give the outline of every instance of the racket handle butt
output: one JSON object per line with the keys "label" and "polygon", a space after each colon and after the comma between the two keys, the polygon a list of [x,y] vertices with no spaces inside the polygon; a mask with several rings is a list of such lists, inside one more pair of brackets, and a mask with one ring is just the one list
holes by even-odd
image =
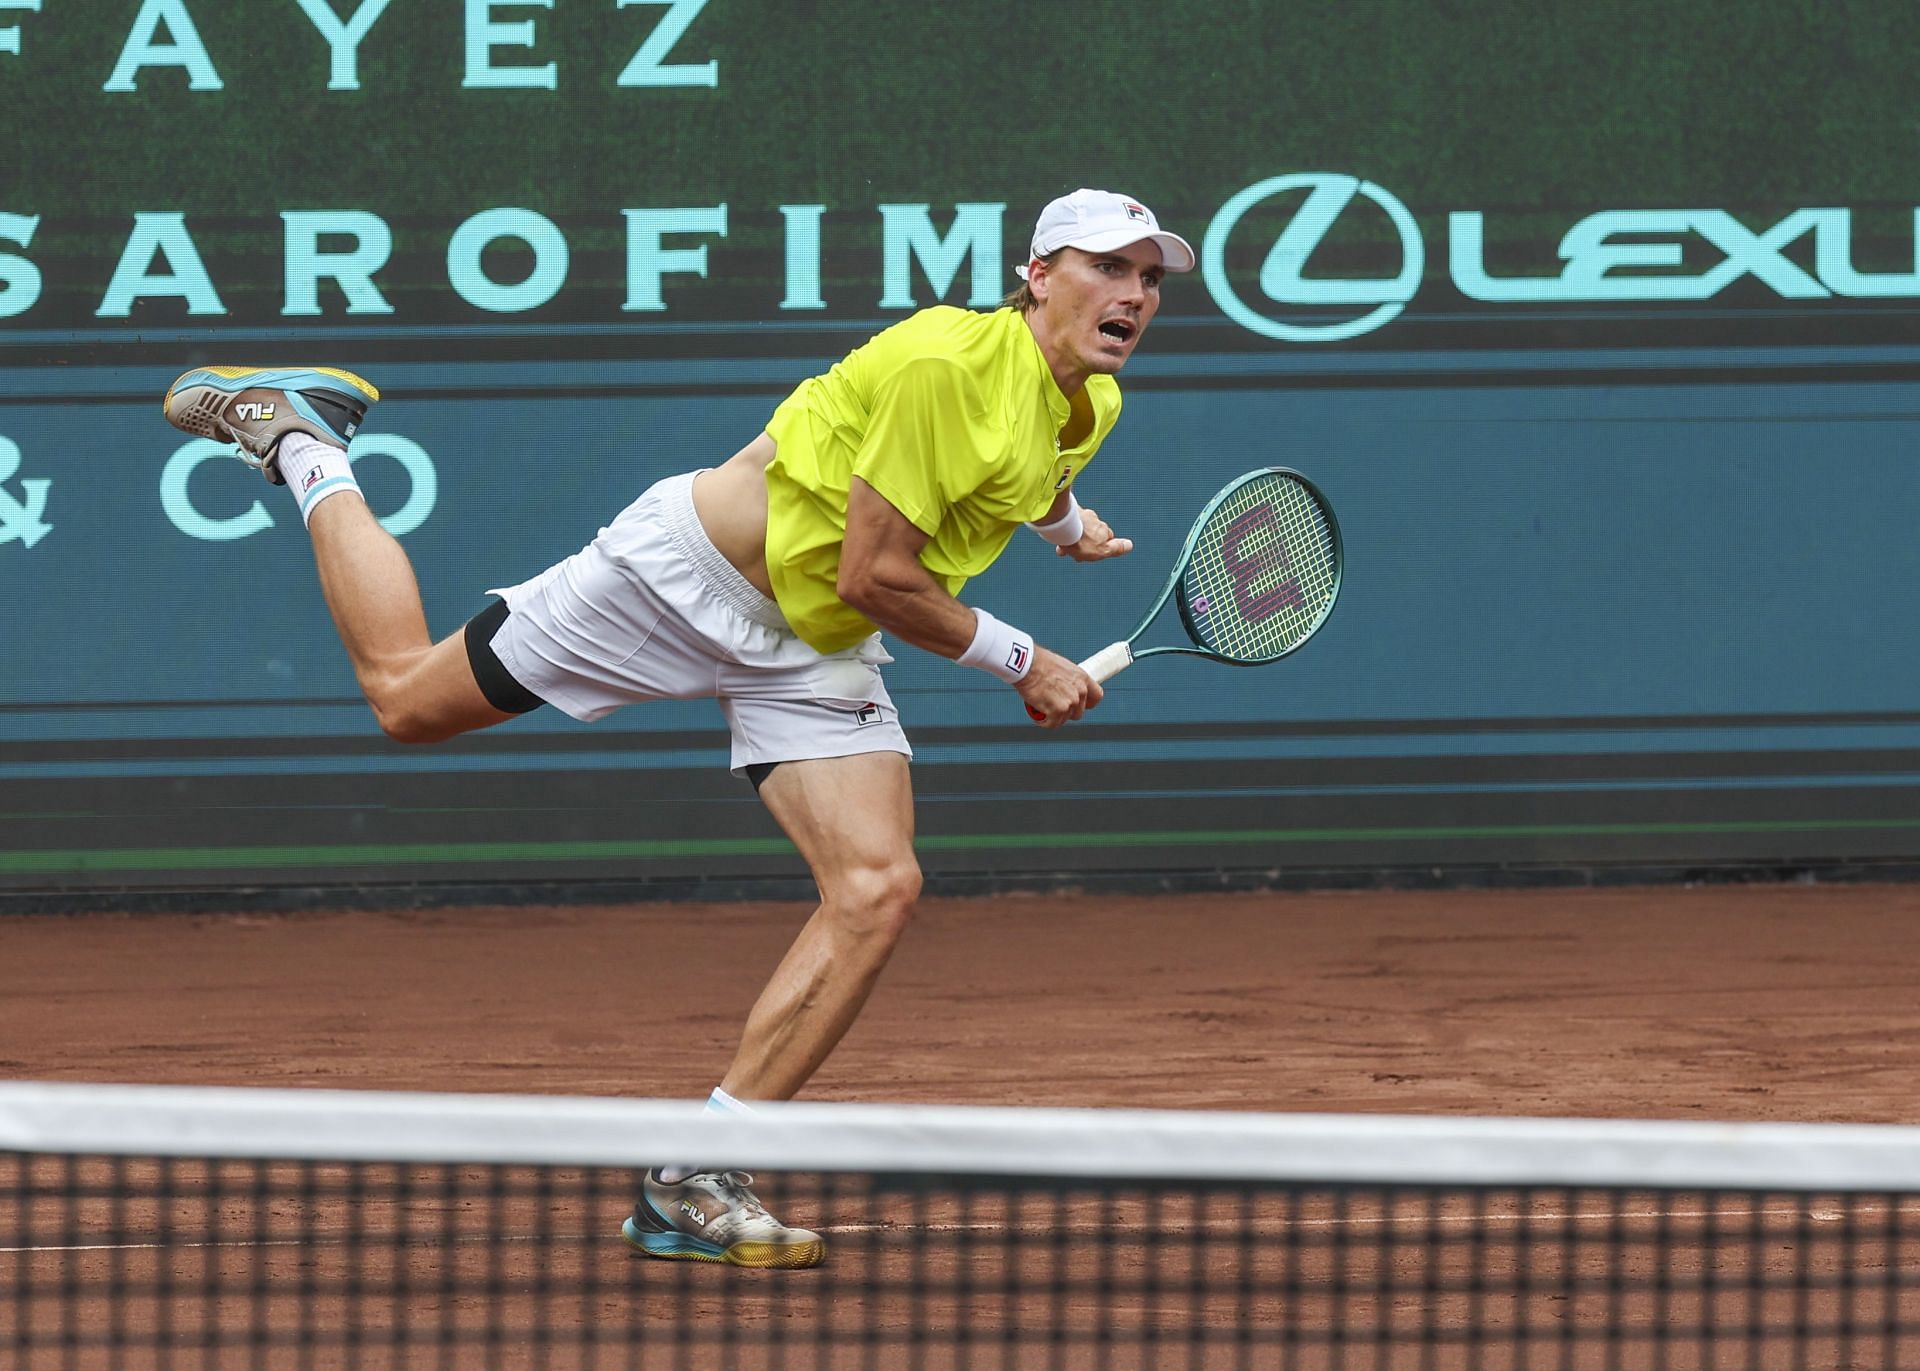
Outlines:
{"label": "racket handle butt", "polygon": [[1134,659],[1129,642],[1118,641],[1094,654],[1080,663],[1081,668],[1096,681],[1103,683],[1133,663]]}

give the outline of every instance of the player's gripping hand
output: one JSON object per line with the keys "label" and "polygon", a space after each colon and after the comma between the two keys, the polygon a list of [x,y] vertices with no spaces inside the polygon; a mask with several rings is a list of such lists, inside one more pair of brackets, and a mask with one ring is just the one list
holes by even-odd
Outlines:
{"label": "player's gripping hand", "polygon": [[1075,663],[1036,644],[1029,673],[1014,686],[1025,702],[1029,714],[1040,726],[1051,729],[1080,718],[1103,699],[1104,688]]}
{"label": "player's gripping hand", "polygon": [[1056,546],[1056,554],[1082,562],[1092,562],[1124,555],[1133,549],[1132,539],[1115,537],[1112,527],[1090,508],[1082,506],[1083,534],[1078,543]]}

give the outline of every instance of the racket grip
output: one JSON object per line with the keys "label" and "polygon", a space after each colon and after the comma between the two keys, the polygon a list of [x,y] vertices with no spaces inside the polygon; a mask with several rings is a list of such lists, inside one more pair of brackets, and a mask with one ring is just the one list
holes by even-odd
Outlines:
{"label": "racket grip", "polygon": [[1094,654],[1080,663],[1081,668],[1096,681],[1103,683],[1133,663],[1134,659],[1129,642],[1124,641],[1114,643]]}

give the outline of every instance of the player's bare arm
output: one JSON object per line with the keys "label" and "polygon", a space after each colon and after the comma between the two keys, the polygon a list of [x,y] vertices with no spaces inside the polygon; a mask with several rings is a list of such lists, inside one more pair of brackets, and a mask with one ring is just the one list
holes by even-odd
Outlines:
{"label": "player's bare arm", "polygon": [[[886,632],[927,651],[957,660],[974,640],[975,612],[948,594],[918,560],[929,538],[880,494],[857,477],[852,481],[837,593]],[[1073,662],[1035,644],[1031,667],[1015,688],[1026,703],[1046,717],[1042,726],[1052,728],[1079,717],[1101,700],[1103,689]]]}

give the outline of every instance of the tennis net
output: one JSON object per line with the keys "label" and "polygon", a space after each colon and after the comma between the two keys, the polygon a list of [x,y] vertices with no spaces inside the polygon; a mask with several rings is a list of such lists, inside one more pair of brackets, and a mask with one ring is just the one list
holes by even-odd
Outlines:
{"label": "tennis net", "polygon": [[[768,1106],[751,1119],[708,1115],[696,1105],[568,1098],[0,1084],[0,1363],[11,1368],[188,1367],[1349,1368],[1672,1368],[1884,1368],[1920,1364],[1920,1128],[1762,1125],[814,1105]],[[751,1170],[772,1212],[825,1234],[828,1261],[813,1271],[771,1271],[645,1259],[618,1238],[643,1166],[664,1158]]]}

